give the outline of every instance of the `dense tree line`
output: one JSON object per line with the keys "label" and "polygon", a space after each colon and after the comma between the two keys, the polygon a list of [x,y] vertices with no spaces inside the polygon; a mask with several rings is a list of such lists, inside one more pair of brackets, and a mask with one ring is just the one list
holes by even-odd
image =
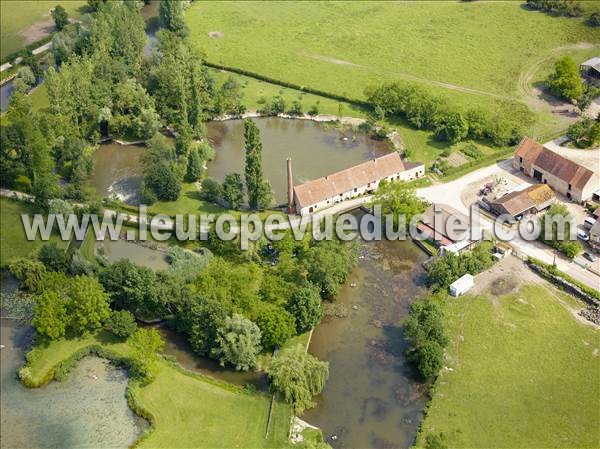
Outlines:
{"label": "dense tree line", "polygon": [[386,117],[404,117],[410,125],[418,129],[425,129],[433,131],[438,139],[454,143],[464,140],[468,138],[477,140],[488,139],[495,145],[502,146],[518,143],[522,136],[521,124],[501,116],[492,116],[479,109],[470,109],[466,111],[461,111],[450,105],[444,100],[417,86],[398,82],[389,82],[367,88],[365,94],[368,102],[373,109],[375,116],[380,120]]}
{"label": "dense tree line", "polygon": [[404,335],[409,345],[406,351],[407,359],[416,366],[421,376],[425,379],[433,379],[436,377],[443,365],[443,351],[448,342],[443,323],[443,312],[438,302],[433,297],[428,297],[423,300],[414,302],[410,308],[409,315],[404,325]]}
{"label": "dense tree line", "polygon": [[[209,75],[198,52],[180,30],[182,1],[161,2],[161,18],[166,28],[157,33],[158,45],[147,58],[143,52],[146,44],[145,23],[139,11],[141,3],[133,1],[113,2],[96,1],[90,5],[93,13],[88,27],[84,28],[78,23],[66,23],[61,10],[55,9],[55,17],[63,26],[53,37],[51,54],[57,67],[47,62],[41,65],[35,57],[26,55],[16,83],[17,91],[11,98],[8,110],[0,132],[0,182],[2,186],[33,193],[41,209],[47,209],[49,199],[59,197],[83,201],[90,197],[85,183],[93,168],[91,158],[100,138],[110,135],[145,140],[152,138],[166,125],[178,135],[176,157],[162,162],[148,177],[146,184],[152,199],[174,199],[183,180],[191,182],[201,179],[203,163],[210,157],[212,151],[197,143],[203,132],[202,122],[217,115],[241,110],[241,88],[235,80],[229,78],[220,87]],[[46,110],[34,112],[26,93],[43,75],[42,65],[50,66],[44,78],[51,106]],[[59,178],[67,183],[63,189],[58,188]]]}

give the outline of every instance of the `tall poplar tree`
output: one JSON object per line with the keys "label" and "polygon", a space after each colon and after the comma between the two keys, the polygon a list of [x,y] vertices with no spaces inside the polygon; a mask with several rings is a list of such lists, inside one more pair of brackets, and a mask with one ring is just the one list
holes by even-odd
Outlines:
{"label": "tall poplar tree", "polygon": [[272,193],[268,181],[264,179],[262,168],[262,145],[259,131],[255,124],[249,119],[244,120],[244,131],[246,155],[245,170],[245,174],[246,186],[248,194],[248,202],[251,209],[255,209],[268,207],[271,203],[272,199]]}

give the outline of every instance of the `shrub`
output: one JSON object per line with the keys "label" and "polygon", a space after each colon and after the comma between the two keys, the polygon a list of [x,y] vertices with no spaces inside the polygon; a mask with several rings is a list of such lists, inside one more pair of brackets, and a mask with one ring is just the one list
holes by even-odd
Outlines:
{"label": "shrub", "polygon": [[462,153],[471,158],[477,160],[483,157],[483,153],[477,146],[473,144],[468,144],[470,145],[467,145],[463,148],[461,150]]}
{"label": "shrub", "polygon": [[42,279],[46,272],[46,268],[41,262],[25,258],[18,258],[10,261],[8,268],[11,273],[19,280],[21,289],[36,293],[40,291]]}
{"label": "shrub", "polygon": [[38,254],[38,258],[44,265],[48,269],[54,271],[66,271],[68,268],[68,263],[66,253],[65,251],[57,246],[56,243],[45,243],[40,249]]}
{"label": "shrub", "polygon": [[68,14],[62,5],[56,5],[53,10],[51,14],[55,24],[57,30],[60,31],[69,23]]}
{"label": "shrub", "polygon": [[130,312],[125,310],[119,311],[113,311],[110,317],[107,322],[106,327],[108,331],[121,338],[126,339],[130,336],[137,330],[137,326],[134,315]]}
{"label": "shrub", "polygon": [[202,181],[201,188],[201,195],[204,200],[216,203],[220,202],[223,196],[223,189],[220,183],[212,178],[206,178]]}
{"label": "shrub", "polygon": [[443,325],[443,315],[441,307],[431,298],[426,298],[425,300],[416,302],[411,305],[410,311],[404,327],[404,334],[408,343],[408,347],[406,353],[408,360],[415,364],[420,374],[426,379],[434,379],[443,365],[443,348],[449,343]]}
{"label": "shrub", "polygon": [[294,100],[290,108],[287,113],[292,116],[301,116],[303,115],[303,111],[301,102],[297,100]]}
{"label": "shrub", "polygon": [[600,27],[600,12],[593,12],[589,17],[587,22],[590,26],[595,27]]}
{"label": "shrub", "polygon": [[207,249],[201,248],[201,254],[185,250],[179,246],[175,246],[168,252],[167,259],[170,265],[170,271],[179,278],[185,282],[191,282],[198,274],[209,262],[212,257],[212,253]]}

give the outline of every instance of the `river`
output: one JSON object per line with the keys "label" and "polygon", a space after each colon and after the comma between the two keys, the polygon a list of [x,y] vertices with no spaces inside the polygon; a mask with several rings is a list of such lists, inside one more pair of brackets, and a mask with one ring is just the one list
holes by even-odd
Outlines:
{"label": "river", "polygon": [[323,392],[317,399],[317,407],[304,413],[303,419],[322,429],[327,442],[335,448],[407,448],[413,444],[425,404],[425,386],[416,380],[403,355],[405,347],[401,325],[407,314],[411,303],[424,293],[424,271],[420,264],[427,258],[422,251],[411,241],[395,242],[383,241],[362,244],[359,264],[335,300],[349,311],[347,318],[334,318],[320,324],[313,333],[309,352],[330,363],[330,376]]}

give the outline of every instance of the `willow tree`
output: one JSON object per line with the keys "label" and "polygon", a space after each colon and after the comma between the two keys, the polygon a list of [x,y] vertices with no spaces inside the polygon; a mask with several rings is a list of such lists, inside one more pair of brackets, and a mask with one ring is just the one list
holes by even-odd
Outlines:
{"label": "willow tree", "polygon": [[260,132],[252,120],[246,119],[244,122],[244,132],[246,156],[245,167],[245,177],[248,196],[248,202],[251,209],[267,208],[272,202],[272,193],[270,183],[264,179],[262,168],[262,143],[260,137]]}
{"label": "willow tree", "polygon": [[275,388],[282,393],[286,401],[291,404],[295,414],[299,415],[306,409],[314,406],[313,397],[322,391],[329,375],[329,363],[318,360],[307,352],[301,344],[294,347],[285,349],[273,359],[267,371]]}

